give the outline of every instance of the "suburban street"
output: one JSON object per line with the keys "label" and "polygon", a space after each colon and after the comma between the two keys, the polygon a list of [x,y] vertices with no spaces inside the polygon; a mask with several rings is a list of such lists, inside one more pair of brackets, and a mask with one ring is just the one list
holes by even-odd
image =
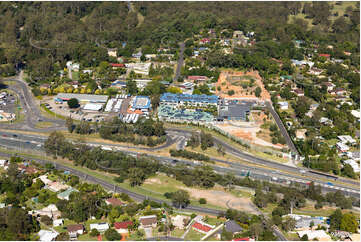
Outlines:
{"label": "suburban street", "polygon": [[299,153],[287,131],[284,125],[276,111],[274,109],[272,103],[267,101],[266,104],[266,106],[270,112],[274,119],[280,131],[285,139],[286,143],[291,151],[299,156]]}
{"label": "suburban street", "polygon": [[180,75],[181,69],[183,65],[184,60],[183,53],[184,55],[185,44],[186,43],[183,42],[179,43],[180,49],[179,53],[179,57],[176,70],[175,75],[173,79],[173,81],[177,81]]}

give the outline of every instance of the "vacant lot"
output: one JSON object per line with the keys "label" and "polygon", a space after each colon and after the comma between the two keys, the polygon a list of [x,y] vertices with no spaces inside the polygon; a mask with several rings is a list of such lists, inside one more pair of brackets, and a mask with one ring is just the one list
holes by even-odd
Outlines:
{"label": "vacant lot", "polygon": [[204,198],[207,200],[207,204],[214,205],[218,207],[228,208],[232,208],[244,211],[251,213],[256,213],[251,204],[252,202],[249,197],[242,197],[234,195],[232,193],[225,191],[223,187],[217,185],[212,189],[204,189],[193,187],[187,187],[182,183],[174,179],[162,174],[157,175],[157,176],[147,179],[142,186],[142,188],[155,193],[162,194],[166,192],[174,192],[180,189],[185,190],[189,192],[192,200],[199,200],[199,198]]}
{"label": "vacant lot", "polygon": [[259,99],[255,95],[255,91],[257,87],[260,87],[261,89],[260,99],[265,100],[270,100],[270,95],[266,90],[263,85],[262,80],[257,71],[244,72],[236,71],[223,71],[220,75],[218,81],[216,85],[216,94],[224,98],[239,99]]}

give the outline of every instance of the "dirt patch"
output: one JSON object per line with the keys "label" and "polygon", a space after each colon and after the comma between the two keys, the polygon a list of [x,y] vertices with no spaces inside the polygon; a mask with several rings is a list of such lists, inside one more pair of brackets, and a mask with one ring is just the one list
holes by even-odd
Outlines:
{"label": "dirt patch", "polygon": [[[238,71],[223,71],[220,75],[218,81],[216,85],[217,95],[223,98],[238,99],[251,99],[270,100],[270,95],[264,86],[261,78],[257,71],[242,72]],[[259,98],[255,96],[254,92],[257,87],[261,87],[261,93]],[[229,91],[234,91],[234,95],[229,95]]]}
{"label": "dirt patch", "polygon": [[[190,196],[198,200],[200,198],[205,198],[207,201],[207,203],[227,208],[231,208],[251,213],[257,213],[257,210],[254,209],[254,205],[252,203],[251,199],[247,198],[237,197],[222,190],[204,190],[193,188],[185,187],[180,188],[186,190],[190,193]],[[216,188],[220,189],[220,188],[216,186]]]}
{"label": "dirt patch", "polygon": [[146,184],[159,184],[159,185],[163,183],[159,180],[161,179],[155,178],[150,178],[148,179],[143,183]]}

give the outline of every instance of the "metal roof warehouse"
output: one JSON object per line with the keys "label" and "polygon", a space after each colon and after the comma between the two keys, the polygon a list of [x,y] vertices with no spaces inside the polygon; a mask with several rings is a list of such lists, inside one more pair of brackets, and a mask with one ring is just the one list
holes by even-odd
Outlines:
{"label": "metal roof warehouse", "polygon": [[207,95],[203,94],[201,95],[193,94],[195,95],[187,94],[178,94],[168,93],[164,93],[160,98],[160,102],[163,103],[183,103],[187,102],[192,103],[214,104],[218,104],[218,96],[214,95]]}
{"label": "metal roof warehouse", "polygon": [[84,102],[101,103],[106,103],[108,99],[108,96],[106,95],[101,95],[83,94],[65,93],[58,93],[56,97],[56,99],[60,99],[64,101],[74,98],[78,99],[80,102]]}

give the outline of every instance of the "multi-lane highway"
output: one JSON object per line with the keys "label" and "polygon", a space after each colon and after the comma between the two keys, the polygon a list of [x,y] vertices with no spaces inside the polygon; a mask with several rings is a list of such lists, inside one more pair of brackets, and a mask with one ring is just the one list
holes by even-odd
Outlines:
{"label": "multi-lane highway", "polygon": [[[213,158],[211,159],[219,164],[210,164],[216,172],[223,174],[230,173],[240,177],[244,176],[248,173],[251,178],[268,181],[287,185],[293,183],[304,185],[312,181],[316,184],[321,186],[323,192],[337,191],[341,191],[347,195],[359,197],[359,190],[357,182],[352,180],[344,179],[345,182],[339,183],[332,181],[332,186],[329,180],[319,175],[307,172],[305,173],[298,173],[298,170],[283,171],[283,170],[271,168],[267,166],[255,165],[243,162],[241,163],[232,162],[220,159]],[[44,136],[15,133],[10,131],[0,131],[0,147],[10,148],[30,152],[33,150],[43,151],[43,144],[48,137]],[[139,154],[139,152],[133,151],[129,151],[129,148],[134,148],[134,147],[118,145],[111,145],[106,143],[94,142],[87,142],[88,145],[93,146],[99,146],[116,151],[121,151],[133,155]],[[185,164],[189,166],[195,166],[199,164],[194,162],[182,159],[175,159],[171,157],[157,155],[150,153],[144,153],[166,164],[173,164],[177,162]],[[346,182],[349,182],[349,186]]]}

